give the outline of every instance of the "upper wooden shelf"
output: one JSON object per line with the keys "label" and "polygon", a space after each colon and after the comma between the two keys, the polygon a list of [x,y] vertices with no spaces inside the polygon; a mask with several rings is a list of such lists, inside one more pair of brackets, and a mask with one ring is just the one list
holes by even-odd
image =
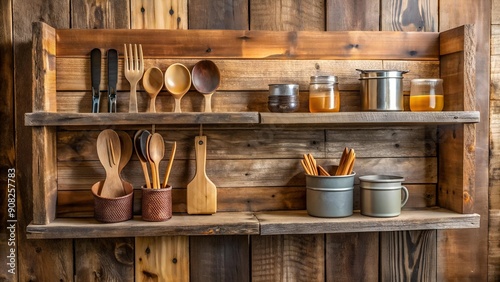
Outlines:
{"label": "upper wooden shelf", "polygon": [[423,124],[446,124],[479,123],[481,114],[477,111],[444,111],[442,112],[352,112],[330,113],[266,113],[250,112],[228,113],[140,113],[136,114],[124,113],[58,113],[44,112],[26,113],[25,120],[25,126],[77,126],[110,125],[189,124],[310,124],[322,125],[326,124],[345,125],[364,125],[383,124],[400,125]]}
{"label": "upper wooden shelf", "polygon": [[480,113],[477,111],[453,111],[431,112],[407,112],[351,112],[329,113],[289,113],[285,114],[271,113],[260,113],[261,120],[259,121],[263,124],[333,124],[344,125],[358,124],[362,125],[379,124],[389,124],[393,125],[408,124],[443,124],[466,123],[478,123],[480,120]]}
{"label": "upper wooden shelf", "polygon": [[32,239],[85,238],[146,236],[193,235],[268,235],[366,232],[413,230],[478,228],[480,218],[479,214],[461,214],[440,208],[433,208],[422,210],[404,210],[399,217],[385,218],[377,218],[360,215],[357,211],[353,216],[342,218],[321,218],[309,216],[305,210],[276,211],[252,213],[248,212],[220,212],[213,215],[200,215],[174,214],[170,220],[163,222],[147,222],[138,217],[124,222],[108,224],[100,223],[92,218],[58,218],[47,225],[38,225],[30,224],[27,228],[27,238]]}
{"label": "upper wooden shelf", "polygon": [[89,113],[64,113],[42,112],[37,112],[33,113],[27,113],[25,117],[25,126],[73,126],[96,125],[139,125],[162,124],[252,124],[259,123],[259,112],[218,113],[201,113],[197,112],[183,113]]}

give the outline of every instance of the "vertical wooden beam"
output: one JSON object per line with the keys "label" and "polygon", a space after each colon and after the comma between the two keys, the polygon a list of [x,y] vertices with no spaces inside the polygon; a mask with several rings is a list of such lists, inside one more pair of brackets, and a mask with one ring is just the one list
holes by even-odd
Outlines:
{"label": "vertical wooden beam", "polygon": [[421,0],[417,1],[409,0],[381,0],[381,8],[383,12],[381,16],[381,30],[406,31],[413,31],[434,32],[438,30],[438,5],[439,0]]}
{"label": "vertical wooden beam", "polygon": [[380,240],[382,247],[380,251],[380,281],[437,281],[436,272],[436,259],[437,255],[436,250],[436,230],[426,230],[422,231],[381,232]]}
{"label": "vertical wooden beam", "polygon": [[83,239],[75,240],[75,281],[127,281],[134,282],[134,243],[133,238],[105,238],[103,239]]}
{"label": "vertical wooden beam", "polygon": [[148,281],[190,281],[189,270],[189,237],[185,236],[164,236],[160,237],[137,237],[135,247],[135,282]]}
{"label": "vertical wooden beam", "polygon": [[[15,151],[14,140],[15,136],[14,123],[14,96],[13,73],[13,55],[12,16],[12,0],[0,1],[0,83],[0,116],[0,152],[0,170],[2,174],[0,177],[0,205],[2,209],[0,213],[1,226],[6,226],[0,230],[0,263],[4,270],[0,274],[0,281],[18,281],[18,271],[8,272],[15,264],[9,265],[11,258],[7,258],[13,253],[14,259],[17,260],[17,245],[12,245],[11,236],[11,230],[16,234],[19,227],[18,223],[11,221],[17,219],[17,211],[17,207],[14,209],[16,212],[12,214],[8,212],[9,202],[19,197],[19,186],[17,188],[16,177],[9,178],[8,172],[15,176]],[[7,228],[14,223],[15,229],[7,229]]]}
{"label": "vertical wooden beam", "polygon": [[71,0],[71,28],[75,28],[82,29],[86,28],[91,29],[121,29],[130,27],[130,1],[126,0],[109,0],[105,1],[99,0]]}
{"label": "vertical wooden beam", "polygon": [[466,0],[440,0],[439,5],[440,9],[439,16],[440,31],[448,30],[464,24],[473,23],[475,27],[476,41],[475,49],[476,53],[475,92],[476,92],[475,109],[479,111],[481,122],[475,126],[476,136],[475,149],[475,188],[473,198],[474,202],[473,212],[481,215],[480,229],[458,230],[448,230],[438,231],[438,281],[444,281],[461,280],[486,281],[487,276],[488,240],[488,191],[489,123],[489,111],[490,75],[490,32],[491,0],[484,0],[471,2]]}
{"label": "vertical wooden beam", "polygon": [[356,30],[365,31],[376,31],[380,30],[379,26],[380,8],[380,0],[326,0],[326,31],[352,31]]}
{"label": "vertical wooden beam", "polygon": [[203,282],[210,281],[240,281],[242,282],[249,281],[250,277],[249,268],[250,264],[249,259],[250,255],[249,244],[249,240],[248,236],[236,236],[238,235],[222,236],[194,236],[190,237],[190,277],[191,281],[195,282],[199,281]]}
{"label": "vertical wooden beam", "polygon": [[131,0],[131,28],[136,29],[188,29],[188,0]]}
{"label": "vertical wooden beam", "polygon": [[189,29],[215,29],[238,30],[249,30],[249,17],[248,4],[249,0],[217,1],[195,0],[189,0]]}
{"label": "vertical wooden beam", "polygon": [[[472,213],[474,208],[475,176],[475,125],[466,125],[441,126],[439,132],[439,166],[438,201],[440,206],[461,213]],[[440,34],[441,64],[441,76],[443,83],[445,96],[444,103],[444,110],[467,111],[475,110],[475,48],[476,44],[473,26],[468,25],[445,32]]]}
{"label": "vertical wooden beam", "polygon": [[287,235],[265,236],[251,236],[252,244],[252,273],[252,281],[325,281],[325,234],[315,234],[313,235]]}
{"label": "vertical wooden beam", "polygon": [[307,0],[303,1],[285,0],[281,1],[267,0],[252,0],[250,3],[250,30],[295,31],[305,30],[312,31],[325,31],[325,4],[324,0]]}
{"label": "vertical wooden beam", "polygon": [[[55,128],[51,127],[34,127],[32,131],[33,133],[33,154],[37,157],[33,157],[33,224],[47,224],[55,219],[57,195],[57,169]],[[56,112],[56,73],[55,64],[56,48],[55,29],[41,22],[38,22],[33,24],[33,91],[33,112]]]}
{"label": "vertical wooden beam", "polygon": [[326,251],[326,281],[363,281],[367,282],[372,281],[374,282],[379,281],[379,232],[367,232],[365,233],[348,233],[326,234],[326,243],[325,247]]}

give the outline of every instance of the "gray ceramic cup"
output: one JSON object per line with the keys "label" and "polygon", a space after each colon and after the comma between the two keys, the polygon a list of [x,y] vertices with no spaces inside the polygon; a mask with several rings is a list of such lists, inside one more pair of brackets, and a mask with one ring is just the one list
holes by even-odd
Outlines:
{"label": "gray ceramic cup", "polygon": [[368,175],[359,177],[360,182],[361,214],[376,217],[394,217],[400,215],[401,209],[406,203],[409,197],[409,193],[406,187],[402,186],[402,182],[405,180],[404,177],[389,175]]}

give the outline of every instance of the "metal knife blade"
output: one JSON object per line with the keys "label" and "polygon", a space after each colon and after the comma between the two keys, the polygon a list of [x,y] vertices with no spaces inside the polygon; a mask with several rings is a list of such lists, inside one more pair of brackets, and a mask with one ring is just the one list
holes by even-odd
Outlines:
{"label": "metal knife blade", "polygon": [[100,93],[100,89],[101,63],[101,53],[100,49],[96,48],[91,51],[91,70],[92,92],[92,113],[98,113],[99,111]]}
{"label": "metal knife blade", "polygon": [[118,71],[118,54],[117,50],[113,49],[109,49],[107,52],[108,66],[108,108],[110,113],[117,113],[117,99],[116,94],[117,94],[116,90]]}

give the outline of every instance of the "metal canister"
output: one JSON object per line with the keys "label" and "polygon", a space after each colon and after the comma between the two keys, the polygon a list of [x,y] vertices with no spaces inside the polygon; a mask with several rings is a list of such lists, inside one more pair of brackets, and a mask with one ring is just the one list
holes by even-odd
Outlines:
{"label": "metal canister", "polygon": [[361,88],[362,106],[362,110],[367,111],[403,111],[404,109],[402,83],[403,75],[409,71],[389,70],[364,70],[356,69],[362,73],[360,73]]}

